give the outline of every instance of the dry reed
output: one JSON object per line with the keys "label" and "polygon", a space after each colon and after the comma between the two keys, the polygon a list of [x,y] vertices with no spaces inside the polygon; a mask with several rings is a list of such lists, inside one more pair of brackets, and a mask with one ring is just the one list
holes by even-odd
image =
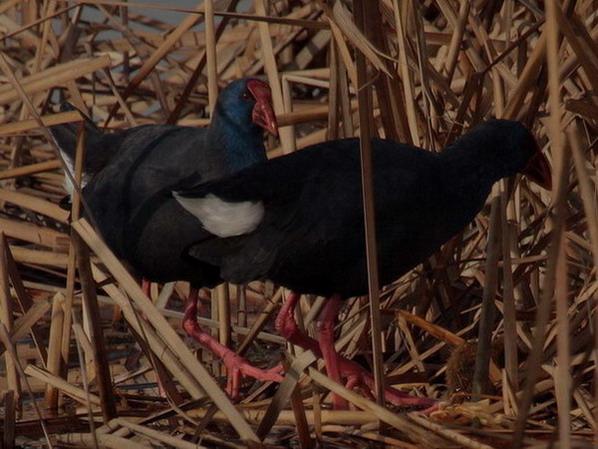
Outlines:
{"label": "dry reed", "polygon": [[[0,4],[0,398],[3,449],[38,444],[50,447],[250,447],[285,445],[291,440],[304,449],[320,442],[338,447],[375,442],[391,447],[534,447],[557,441],[560,448],[590,442],[598,428],[596,386],[598,219],[597,169],[598,14],[593,1],[367,1],[281,0],[169,2],[11,0]],[[439,150],[471,126],[490,117],[517,119],[530,126],[554,166],[554,190],[548,193],[520,180],[500,183],[475,221],[424,264],[382,290],[369,327],[369,304],[363,297],[349,300],[340,319],[338,346],[348,357],[363,356],[374,365],[378,383],[394,385],[410,392],[455,401],[472,392],[446,392],[447,362],[453,348],[480,335],[479,355],[490,355],[490,345],[505,357],[488,368],[494,391],[479,403],[456,404],[424,417],[385,408],[328,380],[319,370],[315,356],[284,347],[267,325],[284,293],[267,283],[209,293],[218,320],[201,319],[202,324],[220,331],[221,340],[233,343],[252,360],[266,365],[286,357],[287,373],[282,385],[245,385],[245,400],[233,405],[218,385],[221,366],[204,352],[194,355],[192,343],[182,341],[177,300],[189,289],[183,282],[158,288],[149,300],[85,220],[70,220],[58,204],[64,194],[55,144],[44,126],[78,120],[78,112],[56,113],[52,106],[66,98],[106,129],[121,129],[145,123],[176,123],[195,126],[207,124],[218,89],[240,76],[263,76],[271,84],[281,140],[267,142],[272,158],[327,138],[379,135]],[[308,330],[321,300],[302,297],[300,321]],[[344,397],[361,411],[327,411],[330,390]],[[169,399],[160,398],[155,384],[160,377]],[[485,375],[473,387],[479,394]],[[475,359],[459,362],[472,367]]]}

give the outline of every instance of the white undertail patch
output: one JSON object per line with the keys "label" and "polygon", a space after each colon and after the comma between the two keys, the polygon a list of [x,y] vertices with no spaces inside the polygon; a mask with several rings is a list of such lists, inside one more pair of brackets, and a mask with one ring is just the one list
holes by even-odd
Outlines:
{"label": "white undertail patch", "polygon": [[202,198],[189,198],[183,197],[173,192],[175,198],[183,208],[196,217],[202,224],[205,229],[211,233],[220,237],[230,237],[245,234],[251,232],[258,226],[262,219],[264,214],[264,208],[262,202],[253,202],[249,201],[241,202],[227,202],[212,194],[209,194]]}
{"label": "white undertail patch", "polygon": [[[72,160],[65,151],[64,151],[59,147],[60,151],[66,167],[67,173],[64,174],[63,188],[69,195],[72,201],[75,189],[74,186],[73,181],[75,174],[74,164]],[[89,180],[89,176],[85,173],[83,173],[81,181],[81,189],[83,189]],[[67,174],[70,173],[70,176]]]}

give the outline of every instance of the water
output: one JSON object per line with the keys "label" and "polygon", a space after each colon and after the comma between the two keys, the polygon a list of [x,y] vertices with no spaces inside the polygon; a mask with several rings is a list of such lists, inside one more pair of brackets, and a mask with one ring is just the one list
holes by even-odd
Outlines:
{"label": "water", "polygon": [[[147,5],[141,7],[131,6],[127,8],[131,13],[144,15],[150,18],[154,18],[174,26],[181,22],[190,13],[168,10],[151,8],[151,6],[157,6],[174,8],[195,9],[204,1],[192,0],[178,0],[174,1],[162,0],[141,0],[139,1],[131,1],[132,4]],[[85,20],[96,22],[104,20],[104,14],[92,5],[85,5],[82,16]],[[245,12],[252,6],[252,0],[242,0],[237,7],[236,12]],[[216,1],[214,6],[215,11],[220,11],[224,10],[228,2]],[[143,25],[130,23],[132,26],[145,28],[149,31],[156,31],[152,28],[143,27]],[[203,23],[199,23],[193,30],[198,31],[203,29]],[[217,23],[220,19],[216,16]]]}

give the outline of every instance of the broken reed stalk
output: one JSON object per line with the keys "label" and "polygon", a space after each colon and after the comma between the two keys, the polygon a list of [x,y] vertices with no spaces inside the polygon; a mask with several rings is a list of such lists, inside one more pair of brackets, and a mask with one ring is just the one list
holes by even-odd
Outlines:
{"label": "broken reed stalk", "polygon": [[[502,271],[503,287],[502,291],[503,295],[503,319],[506,335],[517,335],[517,325],[515,295],[515,289],[512,270],[513,266],[511,254],[513,233],[517,232],[518,228],[508,221],[509,210],[513,210],[508,203],[507,190],[508,182],[501,182],[500,196],[501,206],[501,215],[500,220],[502,255],[503,266]],[[506,398],[512,397],[519,388],[518,357],[517,351],[518,351],[516,338],[504,338],[504,345],[505,369],[505,378],[503,384],[503,397]],[[509,409],[504,411],[508,413]]]}
{"label": "broken reed stalk", "polygon": [[[373,111],[371,87],[369,87],[368,66],[363,53],[357,52],[356,59],[358,86],[358,92],[360,143],[361,179],[363,199],[365,244],[368,279],[369,307],[370,315],[373,367],[375,383],[375,394],[379,405],[384,403],[384,381],[382,361],[382,349],[380,315],[378,270],[374,205],[375,194],[373,180],[372,131],[372,124],[371,115]],[[356,7],[355,16],[358,27],[364,31],[365,35],[371,38],[376,31],[372,28],[376,25],[372,12],[378,9],[378,1],[374,2],[374,10],[369,10],[364,0],[358,0],[355,5]]]}
{"label": "broken reed stalk", "polygon": [[[571,399],[571,379],[569,374],[570,362],[570,352],[568,316],[568,305],[567,268],[565,238],[566,224],[565,226],[564,194],[560,203],[557,203],[556,213],[562,215],[563,226],[556,226],[555,232],[563,233],[558,241],[555,237],[555,247],[551,248],[556,258],[554,298],[559,332],[557,338],[557,367],[555,380],[556,396],[558,407],[558,417],[559,443],[566,447],[571,445],[570,421]],[[564,188],[568,183],[569,155],[561,131],[562,112],[559,81],[559,66],[558,53],[561,40],[558,20],[561,10],[560,2],[554,0],[546,5],[547,19],[547,65],[548,71],[550,136],[556,164],[555,170],[556,176],[560,177],[556,182]]]}
{"label": "broken reed stalk", "polygon": [[[0,340],[7,350],[7,357],[10,356],[13,364],[20,377],[23,381],[27,392],[33,403],[33,407],[38,418],[46,443],[50,449],[53,448],[45,423],[43,415],[37,402],[29,381],[21,364],[18,354],[5,325],[0,322]],[[7,417],[14,417],[19,403],[17,396],[20,391],[10,389],[5,402],[9,402],[6,407],[8,412]],[[5,428],[9,430],[4,440],[5,446],[9,447],[14,445],[14,436],[16,436],[13,425],[14,421],[10,422],[5,422]]]}
{"label": "broken reed stalk", "polygon": [[[77,245],[81,244],[72,230],[68,253],[66,289],[64,300],[57,303],[56,317],[60,320],[52,320],[50,333],[51,338],[48,351],[47,368],[50,373],[67,378],[71,337],[71,330],[77,259]],[[81,182],[85,157],[83,150],[86,136],[85,126],[77,110],[78,119],[74,172],[71,181],[74,187],[71,202],[71,209],[70,220],[77,220],[81,213]],[[55,411],[58,407],[58,391],[49,384],[45,394],[45,404],[50,409]],[[108,399],[109,413],[117,413],[113,402]],[[105,394],[109,394],[112,389],[104,385]],[[109,374],[104,372],[101,377],[106,380]],[[115,416],[104,416],[109,419]]]}
{"label": "broken reed stalk", "polygon": [[213,0],[206,0],[204,3],[205,14],[204,19],[205,26],[206,46],[207,73],[208,83],[208,88],[209,110],[211,116],[215,110],[216,98],[218,94],[217,63],[217,57],[216,46],[217,38],[215,33],[214,12],[214,4]]}
{"label": "broken reed stalk", "polygon": [[223,283],[214,290],[214,294],[216,295],[219,329],[218,328],[219,336],[219,342],[228,347],[231,343],[231,298],[229,292],[228,283]]}
{"label": "broken reed stalk", "polygon": [[501,240],[501,229],[500,225],[501,203],[497,184],[492,190],[490,204],[491,208],[489,222],[485,279],[481,310],[477,347],[472,385],[473,397],[488,393],[486,389],[490,376],[490,364],[492,349],[492,339],[495,310],[495,300],[499,273],[498,266],[501,250],[500,244]]}
{"label": "broken reed stalk", "polygon": [[[168,346],[184,364],[196,383],[196,394],[203,390],[207,393],[223,412],[231,418],[231,424],[239,434],[242,439],[249,442],[258,440],[253,431],[242,418],[221,389],[217,386],[203,366],[193,356],[156,308],[154,304],[144,295],[131,276],[109,250],[85,220],[85,218],[71,224],[75,230],[103,261],[107,266],[111,267],[111,273],[127,291],[131,298],[144,313],[148,322],[155,326],[161,337]],[[133,320],[129,319],[129,324],[132,324],[139,319],[134,315]],[[174,375],[181,374],[173,372]]]}
{"label": "broken reed stalk", "polygon": [[14,327],[14,310],[13,299],[10,290],[8,267],[8,258],[7,254],[9,250],[4,232],[0,232],[0,325],[5,329],[7,338],[4,342],[5,349],[9,349],[5,355],[5,366],[7,389],[13,391],[15,403],[20,402],[21,392],[21,388],[19,378],[17,374],[17,367],[14,358],[14,354],[11,354],[8,343],[10,333]]}
{"label": "broken reed stalk", "polygon": [[[553,229],[552,244],[547,267],[547,280],[537,313],[535,338],[527,369],[523,395],[519,408],[519,413],[513,438],[513,449],[518,449],[522,446],[525,424],[533,393],[533,388],[539,368],[544,338],[545,327],[548,320],[559,264],[559,254],[562,247],[561,241],[564,237],[564,226],[566,177],[565,150],[561,132],[561,125],[560,90],[558,72],[559,63],[558,59],[559,35],[559,29],[556,16],[556,9],[561,7],[556,1],[547,3],[547,24],[545,32],[547,36],[547,54],[550,119],[550,139],[556,159],[554,179],[556,180],[555,205],[555,215],[553,219]],[[560,420],[559,430],[563,431],[564,445],[569,441],[569,429],[564,429]],[[568,388],[566,392],[557,391],[557,400],[563,401],[565,393],[567,403],[569,393]]]}
{"label": "broken reed stalk", "polygon": [[[553,9],[548,17],[552,19],[552,26],[547,28],[547,57],[549,69],[550,113],[551,132],[550,137],[555,153],[557,163],[555,167],[555,211],[553,219],[553,229],[551,239],[551,248],[547,265],[546,281],[536,316],[534,342],[528,362],[523,392],[523,396],[519,405],[519,413],[513,438],[513,447],[517,449],[522,446],[525,427],[533,394],[533,388],[538,374],[546,327],[555,289],[556,275],[560,250],[564,232],[564,214],[566,181],[564,144],[559,131],[561,122],[558,71],[558,27],[556,23],[555,13]],[[549,12],[558,5],[552,4],[548,8]]]}

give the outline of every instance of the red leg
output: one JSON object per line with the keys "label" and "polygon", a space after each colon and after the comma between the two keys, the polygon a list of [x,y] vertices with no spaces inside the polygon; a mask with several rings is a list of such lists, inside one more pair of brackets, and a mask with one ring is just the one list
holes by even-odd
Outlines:
{"label": "red leg", "polygon": [[[331,380],[341,383],[341,375],[339,363],[340,358],[334,346],[334,329],[341,303],[341,295],[335,294],[327,300],[321,312],[317,322],[317,326],[320,340],[319,344],[326,367],[327,373]],[[333,394],[333,407],[336,409],[344,409],[348,408],[348,402],[343,398]]]}
{"label": "red leg", "polygon": [[286,299],[277,316],[275,322],[275,326],[279,334],[292,344],[299,346],[307,350],[313,351],[315,355],[321,358],[322,356],[318,342],[299,329],[294,314],[295,307],[300,298],[300,294],[292,292]]}
{"label": "red leg", "polygon": [[[299,329],[294,316],[294,312],[296,305],[300,298],[299,294],[293,292],[289,296],[280,310],[275,323],[277,331],[291,343],[308,350],[312,350],[316,356],[323,358],[327,369],[328,375],[331,379],[340,382],[341,378],[338,363],[339,357],[334,348],[334,324],[336,320],[336,315],[340,306],[340,296],[334,296],[329,299],[321,313],[317,324],[321,340],[319,343]],[[333,395],[333,404],[336,409],[343,408],[347,408],[348,403],[343,399]]]}
{"label": "red leg", "polygon": [[[312,350],[317,357],[323,357],[319,342],[310,337],[298,328],[294,315],[294,309],[300,297],[298,293],[291,293],[286,300],[277,317],[276,322],[276,328],[279,334],[290,342],[307,350]],[[347,379],[346,387],[352,390],[356,387],[359,387],[363,394],[369,398],[373,398],[372,393],[374,390],[374,378],[366,369],[351,360],[336,354],[338,364],[341,377]],[[400,391],[390,386],[385,388],[385,399],[390,403],[397,406],[415,405],[425,407],[430,407],[438,402],[432,399],[416,397]]]}
{"label": "red leg", "polygon": [[147,297],[151,299],[151,281],[147,280],[148,279],[143,278],[141,284],[141,286],[142,290]]}
{"label": "red leg", "polygon": [[279,374],[281,365],[269,370],[262,370],[252,366],[246,360],[223,345],[202,329],[198,324],[196,319],[198,296],[198,289],[192,288],[189,295],[186,306],[183,321],[183,327],[187,334],[214,353],[215,356],[220,358],[229,371],[229,378],[227,388],[227,393],[233,398],[238,398],[241,380],[245,375],[259,380],[281,382],[283,377]]}

